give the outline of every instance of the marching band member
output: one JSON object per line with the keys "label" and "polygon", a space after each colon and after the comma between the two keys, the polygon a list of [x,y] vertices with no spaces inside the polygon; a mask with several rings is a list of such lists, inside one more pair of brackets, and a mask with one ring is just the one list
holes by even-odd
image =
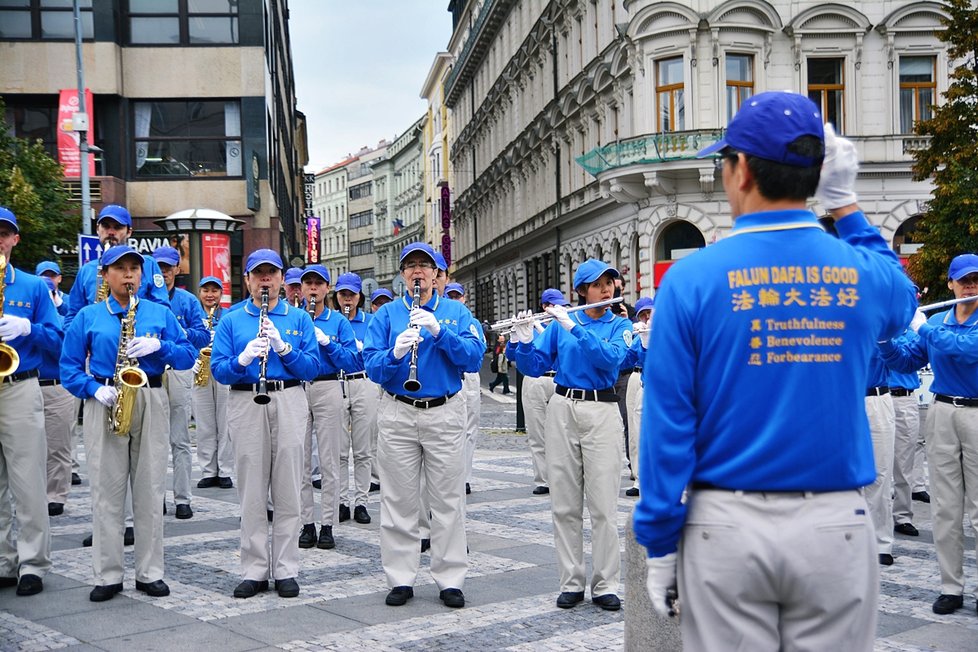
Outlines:
{"label": "marching band member", "polygon": [[636,320],[633,326],[633,340],[621,368],[630,371],[626,391],[627,414],[629,425],[627,441],[628,445],[627,452],[633,486],[625,491],[626,496],[633,497],[639,496],[638,476],[639,448],[644,389],[642,383],[642,369],[649,341],[652,316],[654,312],[654,298],[642,297],[636,302],[634,309]]}
{"label": "marching band member", "polygon": [[353,457],[354,503],[353,517],[356,522],[366,525],[372,521],[366,507],[376,446],[376,410],[380,389],[366,375],[363,364],[362,351],[369,322],[373,317],[362,310],[364,301],[361,278],[357,275],[349,272],[340,275],[335,286],[334,300],[336,309],[347,317],[354,332],[356,349],[351,365],[344,369],[345,396],[343,420],[348,434],[347,440],[341,444],[339,472],[340,486],[340,522],[349,517],[349,459],[351,452]]}
{"label": "marching band member", "polygon": [[864,495],[873,520],[876,538],[879,564],[884,565],[891,565],[895,562],[892,553],[893,537],[893,517],[892,478],[894,458],[895,417],[887,383],[887,369],[878,352],[874,352],[870,360],[865,401],[867,415],[873,447],[874,461],[876,472],[874,482],[865,488]]}
{"label": "marching band member", "polygon": [[[935,374],[930,388],[935,400],[928,409],[926,445],[930,476],[934,539],[941,576],[941,593],[932,606],[934,614],[950,614],[962,607],[965,578],[963,567],[965,537],[962,524],[966,511],[973,528],[978,526],[978,388],[978,300],[955,305],[928,318],[918,310],[909,327],[919,336],[912,341],[898,345],[893,342],[879,344],[883,357],[891,367],[904,372],[915,371],[929,362]],[[962,254],[951,260],[948,272],[948,285],[957,299],[978,295],[978,254]]]}
{"label": "marching band member", "polygon": [[[173,463],[173,491],[175,506],[175,518],[188,519],[194,515],[191,506],[191,475],[192,467],[191,440],[189,430],[191,403],[191,390],[194,374],[193,369],[179,370],[171,369],[166,372],[167,376],[166,386],[169,403],[169,438]],[[171,309],[190,342],[198,350],[210,344],[210,333],[205,325],[205,316],[196,297],[184,289],[175,287],[175,281],[180,261],[180,252],[171,246],[161,246],[152,253],[163,274]]]}
{"label": "marching band member", "polygon": [[[552,305],[546,311],[555,319],[535,342],[532,322],[518,322],[514,328],[517,365],[526,376],[539,376],[555,368],[555,392],[548,405],[545,429],[547,460],[555,543],[560,577],[560,594],[555,604],[561,608],[570,608],[583,600],[586,581],[583,532],[583,510],[586,497],[591,521],[593,566],[591,582],[592,602],[604,610],[621,609],[617,594],[620,577],[620,548],[617,519],[623,444],[623,427],[613,386],[631,340],[631,323],[603,306],[569,314],[564,306]],[[572,283],[585,305],[611,299],[619,272],[602,261],[590,258],[579,265]]]}
{"label": "marching band member", "polygon": [[393,301],[394,299],[392,292],[385,288],[379,288],[370,294],[370,299],[371,309],[373,313],[376,313],[380,308],[382,306]]}
{"label": "marching band member", "polygon": [[[922,385],[917,370],[907,373],[892,369],[887,365],[887,380],[894,412],[895,426],[893,477],[893,510],[894,532],[909,536],[919,536],[919,532],[912,522],[913,516],[912,494],[914,481],[913,474],[920,431],[920,406],[914,391]],[[893,341],[896,346],[908,344],[918,336],[909,330]]]}
{"label": "marching band member", "polygon": [[3,374],[0,378],[0,495],[4,504],[0,514],[0,531],[10,533],[13,523],[11,501],[15,507],[18,530],[16,545],[6,536],[0,537],[0,587],[17,586],[16,593],[20,596],[35,595],[43,590],[43,578],[51,566],[49,517],[45,511],[46,481],[46,446],[43,398],[37,379],[42,361],[42,352],[60,349],[63,337],[59,316],[49,296],[48,286],[42,279],[16,269],[11,262],[12,251],[20,241],[19,227],[14,212],[0,205],[0,282],[0,357]]}
{"label": "marching band member", "polygon": [[291,267],[285,273],[285,297],[287,302],[294,307],[303,308],[302,280],[303,268]]}
{"label": "marching band member", "polygon": [[[139,288],[145,259],[129,245],[115,245],[102,253],[102,279],[108,285],[109,297],[103,302],[86,306],[77,313],[67,332],[60,364],[63,384],[74,395],[84,401],[84,436],[90,475],[94,526],[93,569],[96,585],[90,594],[90,601],[107,601],[123,589],[124,566],[123,543],[124,515],[127,487],[131,487],[135,532],[136,589],[156,597],[170,594],[164,581],[162,505],[165,485],[169,416],[168,400],[162,385],[162,374],[167,366],[180,370],[192,367],[196,351],[169,308],[131,296],[130,289]],[[115,422],[117,400],[122,401],[116,376],[122,365],[130,366],[134,359],[146,377],[145,385],[135,389],[130,418]]]}
{"label": "marching band member", "polygon": [[[481,382],[479,372],[465,372],[463,376],[463,395],[465,399],[466,416],[465,439],[466,467],[466,476],[465,488],[466,494],[470,494],[474,453],[477,445],[479,432],[479,421],[481,413]],[[464,288],[460,283],[448,283],[445,287],[445,294],[447,298],[458,301],[464,305],[466,304]],[[480,327],[479,335],[484,347],[486,345],[483,332]]]}
{"label": "marching band member", "polygon": [[[196,425],[197,457],[202,476],[197,484],[198,488],[219,487],[223,489],[233,488],[233,472],[234,456],[227,428],[227,415],[228,387],[215,379],[212,374],[207,373],[203,384],[192,388],[192,405]],[[226,313],[221,305],[223,282],[214,276],[205,276],[199,283],[198,297],[205,315],[205,326],[209,331],[209,343],[213,338],[216,326]],[[210,365],[199,357],[194,369],[196,375],[202,364]]]}
{"label": "marching band member", "polygon": [[[302,296],[306,307],[316,306],[312,318],[317,349],[318,368],[314,379],[305,386],[309,412],[305,432],[305,468],[302,475],[301,500],[302,531],[297,544],[302,548],[332,549],[336,546],[332,530],[338,515],[340,484],[348,482],[348,477],[340,475],[340,451],[346,436],[343,417],[344,405],[339,378],[343,370],[352,366],[356,347],[354,332],[347,319],[327,306],[330,287],[330,275],[323,265],[309,265],[301,276]],[[315,534],[314,507],[310,454],[314,434],[318,445],[317,461],[322,475],[321,504],[321,524],[317,541]]]}
{"label": "marching band member", "polygon": [[[375,492],[380,490],[379,466],[377,460],[377,444],[376,407],[375,409],[375,416],[371,430],[371,466],[370,483],[369,492]],[[394,299],[392,292],[385,288],[379,288],[372,292],[369,299],[371,307],[371,315],[375,315],[382,306],[393,301]],[[375,384],[371,379],[371,383]]]}
{"label": "marching band member", "polygon": [[[253,302],[224,316],[217,325],[211,356],[211,374],[218,382],[230,386],[227,409],[228,429],[234,450],[241,509],[241,537],[240,550],[243,579],[233,591],[234,598],[249,598],[269,588],[269,578],[275,578],[275,587],[280,597],[298,596],[300,509],[300,487],[303,462],[303,439],[309,407],[300,382],[314,380],[319,369],[315,330],[309,315],[278,298],[283,284],[283,264],[278,252],[261,248],[248,256],[245,267],[246,283]],[[274,510],[270,551],[268,539],[269,527],[265,512],[270,495]],[[267,291],[267,316],[262,308],[262,289]],[[255,393],[265,387],[267,394]]]}
{"label": "marching band member", "polygon": [[[858,168],[855,146],[823,125],[818,107],[805,96],[788,92],[764,92],[745,100],[718,142],[699,153],[700,158],[717,154],[722,182],[735,221],[731,235],[674,264],[657,292],[654,325],[643,372],[645,391],[639,467],[640,495],[633,517],[636,538],[649,550],[647,588],[656,614],[670,616],[669,591],[678,581],[683,647],[688,650],[747,649],[873,650],[879,586],[873,527],[861,489],[876,477],[864,400],[869,364],[877,340],[901,332],[916,306],[914,291],[892,250],[859,210],[853,188]],[[813,192],[835,222],[840,239],[827,235],[806,203]]]}
{"label": "marching band member", "polygon": [[46,279],[50,282],[51,297],[59,315],[65,317],[68,311],[68,304],[66,300],[66,296],[60,289],[60,284],[62,280],[62,276],[60,268],[57,264],[51,261],[42,261],[36,265],[35,274],[36,275]]}
{"label": "marching band member", "polygon": [[381,478],[381,556],[390,591],[385,601],[389,606],[401,606],[411,598],[420,561],[418,524],[421,505],[421,474],[425,476],[431,503],[431,573],[446,607],[464,607],[463,585],[468,565],[464,524],[464,425],[463,398],[457,395],[462,386],[462,373],[479,369],[485,348],[470,312],[457,302],[442,299],[434,288],[436,268],[434,251],[425,243],[416,242],[405,245],[400,256],[401,276],[412,293],[381,308],[369,324],[363,354],[367,375],[385,389],[378,408],[378,459]]}

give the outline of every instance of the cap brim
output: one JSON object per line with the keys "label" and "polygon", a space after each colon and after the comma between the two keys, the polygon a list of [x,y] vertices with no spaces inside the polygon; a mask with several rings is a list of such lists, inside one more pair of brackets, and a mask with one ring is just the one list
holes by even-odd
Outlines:
{"label": "cap brim", "polygon": [[356,288],[356,287],[344,284],[340,284],[334,287],[334,291],[338,292],[342,290],[345,290],[356,293],[361,293],[361,290]]}
{"label": "cap brim", "polygon": [[720,140],[696,153],[696,158],[705,158],[713,155],[717,153],[728,146],[728,144],[725,138],[721,138]]}
{"label": "cap brim", "polygon": [[978,273],[978,267],[971,266],[957,272],[958,273],[954,276],[950,278],[956,281],[970,274]]}
{"label": "cap brim", "polygon": [[297,279],[292,280],[287,282],[287,284],[297,283],[301,283],[306,277],[315,276],[323,280],[324,282],[329,283],[330,279],[324,276],[319,272],[314,270],[309,270],[304,273]]}
{"label": "cap brim", "polygon": [[127,252],[110,261],[111,262],[102,261],[102,266],[110,266],[117,263],[123,259],[127,257],[132,257],[138,259],[141,263],[145,260],[142,255],[136,252]]}
{"label": "cap brim", "polygon": [[5,223],[7,224],[13,228],[15,232],[19,234],[19,228],[17,224],[10,220],[5,218],[0,218],[0,223]]}

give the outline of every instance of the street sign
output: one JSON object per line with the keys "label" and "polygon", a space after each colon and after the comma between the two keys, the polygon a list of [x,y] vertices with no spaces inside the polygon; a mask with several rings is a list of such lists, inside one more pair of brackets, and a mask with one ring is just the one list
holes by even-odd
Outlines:
{"label": "street sign", "polygon": [[78,247],[79,265],[80,267],[92,260],[96,260],[101,256],[102,248],[97,235],[92,235],[78,234]]}

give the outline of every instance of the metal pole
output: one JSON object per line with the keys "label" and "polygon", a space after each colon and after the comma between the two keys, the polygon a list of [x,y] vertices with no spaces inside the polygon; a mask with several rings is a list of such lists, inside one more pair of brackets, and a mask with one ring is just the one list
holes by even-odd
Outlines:
{"label": "metal pole", "polygon": [[[82,233],[90,236],[92,232],[90,215],[91,211],[91,204],[88,167],[89,155],[87,136],[88,130],[79,130],[80,168]],[[73,0],[73,10],[75,38],[77,80],[77,89],[79,113],[87,115],[85,92],[84,73],[82,57],[82,28],[79,5],[79,0]]]}

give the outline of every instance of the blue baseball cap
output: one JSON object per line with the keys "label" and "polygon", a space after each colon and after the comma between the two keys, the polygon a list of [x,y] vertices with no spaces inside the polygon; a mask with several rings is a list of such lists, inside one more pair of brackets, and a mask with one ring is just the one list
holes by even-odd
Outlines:
{"label": "blue baseball cap", "polygon": [[771,91],[754,95],[743,102],[720,140],[697,153],[697,158],[704,158],[727,148],[763,159],[796,167],[811,167],[822,163],[822,156],[810,157],[790,151],[789,145],[802,136],[813,136],[824,142],[823,118],[818,107],[807,96],[787,91]]}
{"label": "blue baseball cap", "polygon": [[569,305],[569,302],[560,290],[553,288],[549,288],[544,290],[541,296],[541,304],[548,304],[564,306]]}
{"label": "blue baseball cap", "polygon": [[962,254],[957,256],[951,261],[948,272],[948,277],[952,280],[958,280],[972,273],[978,273],[978,255],[972,254]]}
{"label": "blue baseball cap", "polygon": [[439,270],[443,271],[447,271],[448,267],[447,262],[442,253],[438,251],[434,251],[434,260],[436,265]]}
{"label": "blue baseball cap", "polygon": [[295,267],[291,267],[285,271],[284,281],[286,285],[296,284],[301,283],[301,278],[304,272],[303,268]]}
{"label": "blue baseball cap", "polygon": [[122,258],[128,256],[133,256],[137,258],[142,262],[145,258],[135,249],[127,244],[120,244],[111,247],[102,254],[100,262],[103,267],[111,265],[118,261]]}
{"label": "blue baseball cap", "polygon": [[153,258],[159,263],[175,266],[179,265],[180,259],[180,252],[175,248],[168,246],[162,246],[154,250],[152,254]]}
{"label": "blue baseball cap", "polygon": [[215,276],[205,276],[199,281],[198,287],[202,288],[205,284],[215,284],[223,289],[223,282]]}
{"label": "blue baseball cap", "polygon": [[610,272],[613,278],[620,277],[620,273],[607,263],[596,259],[590,258],[579,265],[573,279],[573,284],[574,288],[578,288],[582,284],[590,283],[596,280],[606,272]]}
{"label": "blue baseball cap", "polygon": [[654,298],[646,297],[641,297],[636,303],[634,307],[635,313],[637,315],[645,310],[650,310],[654,308]]}
{"label": "blue baseball cap", "polygon": [[310,265],[303,271],[301,271],[300,277],[300,281],[310,275],[316,275],[318,276],[327,283],[331,282],[329,273],[325,266],[321,265]]}
{"label": "blue baseball cap", "polygon": [[128,210],[122,206],[111,204],[104,207],[99,213],[98,220],[99,223],[104,219],[111,219],[125,226],[132,227],[132,219]]}
{"label": "blue baseball cap", "polygon": [[384,288],[380,288],[371,293],[370,298],[370,302],[373,303],[378,299],[382,297],[386,298],[389,300],[393,301],[394,297],[391,291]]}
{"label": "blue baseball cap", "polygon": [[14,229],[19,234],[19,227],[15,216],[13,212],[6,207],[0,206],[0,222],[6,222],[10,224]]}
{"label": "blue baseball cap", "polygon": [[346,272],[339,276],[335,287],[335,291],[345,290],[356,293],[362,293],[362,281],[359,275],[351,272]]}
{"label": "blue baseball cap", "polygon": [[452,282],[446,285],[445,290],[446,297],[450,292],[456,292],[461,295],[465,295],[464,288],[461,284]]}
{"label": "blue baseball cap", "polygon": [[35,275],[40,276],[47,272],[52,272],[57,275],[61,275],[61,271],[58,265],[51,261],[43,261],[38,263],[35,269]]}
{"label": "blue baseball cap", "polygon": [[281,270],[285,267],[279,254],[273,250],[269,249],[258,249],[250,254],[247,258],[245,272],[250,273],[256,267],[262,264],[271,264]]}
{"label": "blue baseball cap", "polygon": [[399,260],[399,263],[403,263],[406,257],[413,252],[420,252],[428,256],[436,266],[438,263],[435,253],[431,246],[423,242],[413,242],[408,244],[402,249]]}

